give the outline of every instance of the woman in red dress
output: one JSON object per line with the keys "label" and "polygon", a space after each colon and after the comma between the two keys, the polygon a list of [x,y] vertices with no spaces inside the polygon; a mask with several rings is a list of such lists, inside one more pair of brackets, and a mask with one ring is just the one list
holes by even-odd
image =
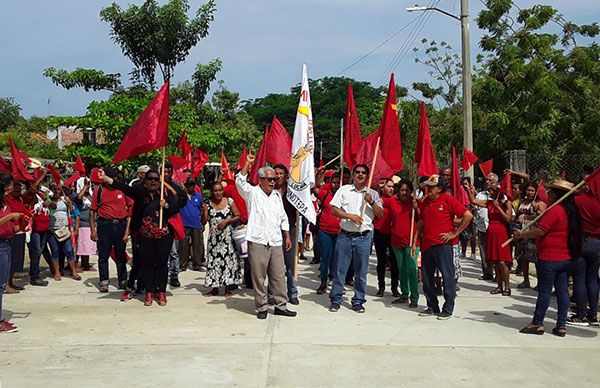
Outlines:
{"label": "woman in red dress", "polygon": [[509,281],[510,271],[508,265],[512,260],[510,245],[502,246],[503,243],[509,239],[509,225],[513,219],[513,213],[511,203],[505,195],[500,191],[500,187],[497,185],[490,188],[491,200],[483,200],[475,198],[475,190],[472,185],[469,191],[469,197],[472,204],[478,206],[487,208],[489,221],[487,233],[486,248],[485,256],[487,260],[494,263],[497,282],[497,287],[489,292],[492,294],[501,294],[505,296],[511,296],[511,290]]}

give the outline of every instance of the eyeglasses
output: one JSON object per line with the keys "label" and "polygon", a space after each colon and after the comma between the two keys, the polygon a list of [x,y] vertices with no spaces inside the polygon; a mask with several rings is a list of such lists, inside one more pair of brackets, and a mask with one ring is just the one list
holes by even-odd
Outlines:
{"label": "eyeglasses", "polygon": [[355,173],[353,174],[358,175],[365,175],[368,173],[364,170],[358,170],[353,172]]}
{"label": "eyeglasses", "polygon": [[269,182],[273,182],[277,181],[278,178],[274,177],[269,178],[267,177],[263,177],[259,178],[265,180]]}
{"label": "eyeglasses", "polygon": [[160,178],[158,177],[146,177],[145,180],[149,181],[156,182],[160,181]]}

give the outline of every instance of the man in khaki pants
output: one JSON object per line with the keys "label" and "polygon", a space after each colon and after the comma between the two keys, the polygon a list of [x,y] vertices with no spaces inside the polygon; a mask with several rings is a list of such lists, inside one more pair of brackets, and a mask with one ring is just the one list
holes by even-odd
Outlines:
{"label": "man in khaki pants", "polygon": [[256,310],[258,319],[266,319],[268,311],[266,277],[268,276],[269,285],[275,301],[274,314],[291,317],[296,316],[296,312],[287,309],[286,304],[288,300],[283,251],[282,246],[284,242],[286,251],[291,249],[291,243],[288,220],[283,205],[281,194],[274,189],[277,178],[272,167],[264,166],[259,169],[259,186],[252,186],[247,181],[248,171],[256,156],[249,152],[245,165],[236,178],[236,187],[247,203],[248,211],[248,221],[246,234]]}

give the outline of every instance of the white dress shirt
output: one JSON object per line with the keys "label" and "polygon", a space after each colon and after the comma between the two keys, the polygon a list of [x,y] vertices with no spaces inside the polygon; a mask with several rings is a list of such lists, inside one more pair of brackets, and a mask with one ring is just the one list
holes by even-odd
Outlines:
{"label": "white dress shirt", "polygon": [[[342,185],[336,192],[330,203],[330,206],[334,206],[349,214],[353,214],[360,215],[364,204],[364,194],[368,188],[374,202],[382,208],[382,202],[379,195],[375,190],[365,187],[359,191],[355,188],[354,184]],[[370,230],[373,230],[374,213],[371,205],[367,204],[362,223],[360,226],[348,219],[342,219],[340,225],[343,230],[349,232],[362,232]]]}
{"label": "white dress shirt", "polygon": [[[489,222],[488,215],[488,211],[486,207],[475,206],[474,220],[477,231],[482,233],[486,233],[488,228]],[[492,199],[488,191],[486,190],[480,192],[476,195],[476,199],[482,200],[486,201]]]}
{"label": "white dress shirt", "polygon": [[277,190],[273,190],[271,194],[267,195],[260,186],[253,186],[247,182],[247,175],[238,174],[236,177],[236,186],[241,196],[245,199],[248,211],[248,221],[246,229],[246,241],[273,246],[282,246],[282,230],[289,231],[289,225],[287,216],[284,209],[281,195]]}

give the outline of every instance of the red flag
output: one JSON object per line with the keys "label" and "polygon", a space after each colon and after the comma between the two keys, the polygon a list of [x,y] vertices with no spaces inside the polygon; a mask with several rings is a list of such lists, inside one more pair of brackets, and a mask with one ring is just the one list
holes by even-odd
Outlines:
{"label": "red flag", "polygon": [[266,126],[264,136],[260,144],[256,154],[255,160],[253,164],[249,173],[249,179],[251,183],[258,184],[259,179],[258,174],[258,170],[262,167],[267,163],[267,145],[266,145],[269,140],[269,133],[268,128]]}
{"label": "red flag", "polygon": [[585,180],[588,186],[592,192],[596,199],[600,200],[600,168],[597,168],[592,174],[585,176]]}
{"label": "red flag", "polygon": [[543,184],[543,180],[540,180],[540,181],[537,188],[536,193],[537,198],[543,202],[547,204],[548,204],[548,198],[547,191],[544,185]]}
{"label": "red flag", "polygon": [[469,205],[470,201],[468,196],[461,182],[458,165],[458,161],[456,153],[456,149],[454,146],[452,149],[452,165],[451,182],[451,186],[453,191],[453,195],[458,201],[464,205]]}
{"label": "red flag", "polygon": [[174,171],[182,169],[188,166],[188,161],[182,157],[180,156],[174,155],[170,155],[172,156],[168,156],[168,158],[172,166]]}
{"label": "red flag", "polygon": [[12,163],[11,171],[13,176],[13,179],[19,181],[32,181],[35,179],[27,171],[25,165],[23,164],[23,160],[30,160],[24,153],[17,149],[17,148],[11,138],[8,138],[10,146]]}
{"label": "red flag", "polygon": [[479,163],[479,166],[485,178],[489,173],[492,173],[493,163],[493,159],[491,159],[484,162]]}
{"label": "red flag", "polygon": [[402,170],[403,166],[401,143],[400,128],[397,113],[397,105],[396,90],[394,78],[394,74],[392,72],[389,84],[383,115],[378,130],[381,137],[380,146],[381,156],[394,172]]}
{"label": "red flag", "polygon": [[83,162],[81,158],[82,157],[78,155],[76,160],[73,166],[73,170],[79,174],[81,176],[85,176],[86,174],[86,170]]}
{"label": "red flag", "polygon": [[282,164],[289,168],[291,160],[292,138],[276,117],[274,117],[272,123],[267,143],[266,144],[266,161],[274,165],[277,164]]}
{"label": "red flag", "polygon": [[0,157],[0,172],[9,173],[7,174],[12,174],[12,168],[11,166],[4,158]]}
{"label": "red flag", "polygon": [[362,138],[358,116],[354,100],[353,87],[349,82],[348,87],[346,113],[344,125],[344,162],[352,169],[356,161],[356,157],[361,148]]}
{"label": "red flag", "polygon": [[507,196],[507,197],[511,202],[513,199],[513,194],[511,176],[510,172],[507,171],[502,179],[499,184],[500,188],[500,191]]}
{"label": "red flag", "polygon": [[247,152],[246,147],[244,147],[240,156],[237,163],[236,167],[236,171],[239,170],[241,170],[244,166],[246,162],[247,158]]}
{"label": "red flag", "polygon": [[61,175],[56,169],[54,166],[50,165],[47,166],[47,167],[52,176],[53,179],[56,184],[56,185],[60,186],[63,179]]}
{"label": "red flag", "polygon": [[182,150],[182,154],[184,158],[192,152],[192,147],[190,143],[188,142],[186,132],[183,132],[179,142],[178,141],[177,148],[178,148]]}
{"label": "red flag", "polygon": [[230,182],[234,181],[235,179],[234,175],[231,170],[229,166],[228,162],[222,150],[221,157],[221,169],[223,172],[222,180],[224,180]]}
{"label": "red flag", "polygon": [[[356,163],[367,164],[371,170],[376,145],[379,134],[378,130],[362,139],[361,147],[356,157]],[[390,178],[395,172],[395,170],[391,168],[379,151],[373,174],[373,182],[377,182],[379,179],[386,178]],[[381,147],[381,140],[380,142],[380,149]]]}
{"label": "red flag", "polygon": [[461,160],[461,165],[466,172],[478,159],[478,158],[472,151],[465,147],[463,151],[462,162]]}
{"label": "red flag", "polygon": [[195,146],[193,153],[192,163],[193,167],[192,172],[192,177],[197,177],[200,173],[202,169],[206,164],[209,160],[209,158],[208,154],[196,147]]}
{"label": "red flag", "polygon": [[417,141],[417,146],[415,154],[415,162],[419,164],[417,171],[417,176],[426,176],[428,177],[439,172],[431,139],[429,126],[425,108],[425,104],[421,101],[420,112],[420,126]]}
{"label": "red flag", "polygon": [[124,138],[115,155],[112,162],[116,163],[165,146],[168,141],[169,99],[169,82],[167,81],[162,87],[135,122],[130,129]]}
{"label": "red flag", "polygon": [[68,187],[75,183],[81,176],[77,171],[76,173],[66,180],[63,184],[64,187]]}

